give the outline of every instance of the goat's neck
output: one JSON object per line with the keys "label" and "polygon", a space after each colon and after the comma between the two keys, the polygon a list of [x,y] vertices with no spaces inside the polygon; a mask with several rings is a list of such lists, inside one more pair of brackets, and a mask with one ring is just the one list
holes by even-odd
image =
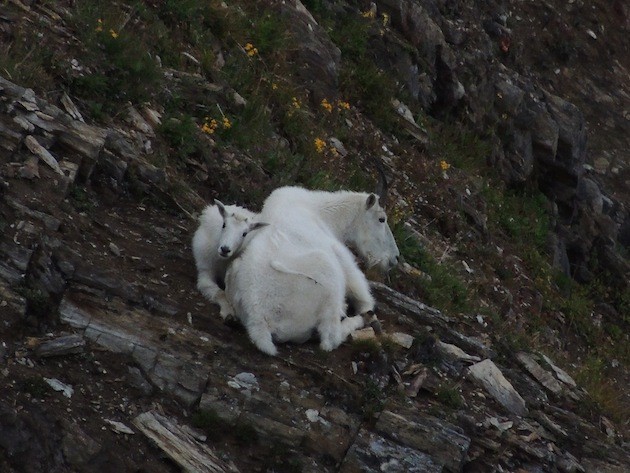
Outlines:
{"label": "goat's neck", "polygon": [[322,202],[320,206],[319,213],[322,219],[338,238],[346,243],[354,243],[355,223],[362,205],[364,205],[364,198],[359,195],[346,194],[344,195],[331,197]]}

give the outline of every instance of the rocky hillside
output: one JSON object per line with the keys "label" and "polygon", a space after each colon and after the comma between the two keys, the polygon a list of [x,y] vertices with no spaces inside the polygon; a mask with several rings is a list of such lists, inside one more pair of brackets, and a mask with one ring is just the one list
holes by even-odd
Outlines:
{"label": "rocky hillside", "polygon": [[[630,232],[630,53],[627,48],[630,11],[623,1],[459,1],[455,0],[307,1],[55,1],[11,0],[0,5],[0,375],[0,472],[140,471],[390,472],[629,472],[628,433],[629,424]],[[311,188],[371,190],[381,173],[388,177],[390,223],[405,261],[387,276],[369,273],[384,334],[361,331],[332,353],[321,352],[315,343],[281,346],[277,359],[258,353],[240,326],[223,324],[216,308],[198,294],[190,244],[200,210],[214,198],[258,210],[271,189],[293,183]]]}

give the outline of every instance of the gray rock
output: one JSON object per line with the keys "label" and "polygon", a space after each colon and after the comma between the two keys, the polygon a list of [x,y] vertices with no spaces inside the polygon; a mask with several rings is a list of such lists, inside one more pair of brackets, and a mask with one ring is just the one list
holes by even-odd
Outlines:
{"label": "gray rock", "polygon": [[533,152],[537,160],[547,163],[551,163],[555,162],[558,145],[559,135],[559,126],[549,113],[541,108],[537,103],[533,107],[531,121],[526,128],[530,130],[532,138]]}
{"label": "gray rock", "polygon": [[552,374],[540,366],[537,362],[531,355],[524,352],[520,352],[515,355],[519,362],[527,371],[535,379],[549,391],[553,394],[557,396],[562,393],[563,389],[560,383],[554,378]]}
{"label": "gray rock", "polygon": [[86,465],[102,448],[100,444],[84,432],[78,424],[64,420],[62,423],[64,432],[61,444],[63,455],[66,461],[71,465],[76,467]]}
{"label": "gray rock", "polygon": [[505,156],[508,160],[507,167],[509,169],[504,170],[504,174],[512,183],[522,183],[528,180],[534,168],[534,158],[531,133],[529,131],[515,130],[505,152]]}
{"label": "gray rock", "polygon": [[341,51],[330,39],[326,33],[300,1],[296,2],[282,2],[281,13],[286,18],[294,36],[301,38],[294,52],[296,62],[300,63],[299,74],[306,87],[312,91],[318,104],[323,98],[329,99],[337,95],[337,84],[341,58]]}
{"label": "gray rock", "polygon": [[428,64],[435,64],[436,56],[436,47],[439,45],[446,45],[443,33],[439,26],[430,16],[426,9],[416,2],[409,0],[384,0],[379,3],[379,7],[389,14],[393,25],[403,33],[413,46],[417,48]]}
{"label": "gray rock", "polygon": [[146,379],[141,370],[133,366],[129,366],[127,380],[130,385],[134,387],[140,391],[146,396],[153,394],[153,387],[150,382]]}
{"label": "gray rock", "polygon": [[594,181],[585,177],[579,178],[576,194],[577,198],[581,200],[596,214],[601,214],[603,210],[604,202],[602,193],[597,183]]}
{"label": "gray rock", "polygon": [[394,412],[385,410],[380,416],[375,427],[376,432],[405,446],[412,448],[429,455],[434,463],[443,465],[447,471],[460,472],[462,468],[470,445],[471,439],[464,435],[460,428],[440,419],[420,414],[416,411]]}
{"label": "gray rock", "polygon": [[558,124],[558,148],[556,156],[556,161],[560,163],[563,169],[569,174],[576,177],[580,175],[585,158],[587,137],[584,117],[581,111],[574,105],[552,94],[545,95],[549,112],[554,121]]}
{"label": "gray rock", "polygon": [[359,471],[369,473],[379,473],[383,472],[392,473],[442,473],[443,465],[439,463],[430,456],[415,449],[397,443],[365,430],[361,430],[354,443],[348,452],[339,470],[340,473],[353,473]]}
{"label": "gray rock", "polygon": [[542,355],[543,360],[551,367],[555,374],[558,379],[573,389],[577,386],[576,383],[571,376],[562,369],[553,363],[553,362],[550,358],[543,354]]}
{"label": "gray rock", "polygon": [[501,80],[495,84],[496,92],[495,105],[500,113],[505,113],[509,115],[515,115],[523,100],[525,93],[522,89],[511,83],[505,80]]}
{"label": "gray rock", "polygon": [[527,408],[525,402],[518,392],[513,387],[511,383],[505,378],[500,370],[491,360],[487,359],[468,368],[468,375],[472,380],[480,385],[498,402],[509,412],[517,415],[524,416],[527,412]]}
{"label": "gray rock", "polygon": [[34,353],[39,357],[63,356],[64,355],[82,353],[85,348],[86,342],[83,336],[75,334],[72,335],[62,336],[44,342],[37,347]]}
{"label": "gray rock", "polygon": [[153,411],[148,411],[139,415],[133,420],[133,424],[184,471],[203,473],[212,473],[235,472],[239,471],[233,464],[222,459],[207,445],[200,443],[191,435],[190,430],[178,424],[176,420],[171,419]]}

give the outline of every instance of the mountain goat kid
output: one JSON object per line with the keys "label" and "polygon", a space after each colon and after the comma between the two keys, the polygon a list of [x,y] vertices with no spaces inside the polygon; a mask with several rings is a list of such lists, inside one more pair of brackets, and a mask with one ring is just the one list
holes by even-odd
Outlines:
{"label": "mountain goat kid", "polygon": [[352,300],[358,314],[371,313],[375,305],[367,280],[358,266],[352,253],[346,245],[351,245],[368,265],[388,269],[397,264],[399,252],[390,229],[386,222],[386,215],[375,194],[343,191],[337,192],[311,191],[296,187],[285,187],[276,190],[267,198],[260,217],[270,223],[270,229],[251,241],[238,259],[233,262],[226,274],[226,297],[233,305],[251,340],[262,351],[270,355],[278,354],[273,341],[303,343],[315,333],[319,333],[321,349],[329,351],[339,346],[351,332],[365,325],[363,316],[346,317],[345,308],[346,295]]}
{"label": "mountain goat kid", "polygon": [[220,306],[220,315],[224,319],[234,316],[234,310],[226,298],[224,290],[226,270],[229,264],[240,252],[249,233],[263,227],[268,224],[255,221],[258,215],[242,207],[234,205],[225,205],[215,199],[215,205],[209,205],[203,211],[199,220],[199,226],[194,235],[192,242],[193,254],[198,273],[197,289],[210,301],[216,303]]}

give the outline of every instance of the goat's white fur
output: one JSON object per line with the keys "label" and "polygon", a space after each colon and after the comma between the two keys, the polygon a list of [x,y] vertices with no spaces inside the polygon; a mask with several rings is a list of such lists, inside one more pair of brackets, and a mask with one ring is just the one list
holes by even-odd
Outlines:
{"label": "goat's white fur", "polygon": [[318,331],[322,350],[330,351],[340,345],[352,331],[362,327],[364,323],[362,316],[345,317],[345,300],[347,296],[353,300],[357,313],[362,314],[373,310],[375,302],[370,292],[369,285],[346,244],[351,245],[368,264],[388,268],[396,263],[399,252],[386,221],[386,216],[374,194],[343,191],[337,192],[310,191],[295,187],[284,187],[276,190],[267,198],[260,217],[271,224],[269,230],[253,239],[226,272],[226,294],[254,344],[262,351],[270,355],[278,354],[273,341],[302,343]]}
{"label": "goat's white fur", "polygon": [[197,288],[209,301],[219,304],[221,317],[225,319],[234,315],[233,309],[220,285],[224,286],[226,269],[232,260],[239,254],[250,232],[267,225],[256,221],[258,215],[242,207],[234,205],[224,205],[219,201],[215,199],[215,205],[208,205],[203,211],[199,219],[199,226],[194,235],[192,245],[193,254],[198,273]]}

